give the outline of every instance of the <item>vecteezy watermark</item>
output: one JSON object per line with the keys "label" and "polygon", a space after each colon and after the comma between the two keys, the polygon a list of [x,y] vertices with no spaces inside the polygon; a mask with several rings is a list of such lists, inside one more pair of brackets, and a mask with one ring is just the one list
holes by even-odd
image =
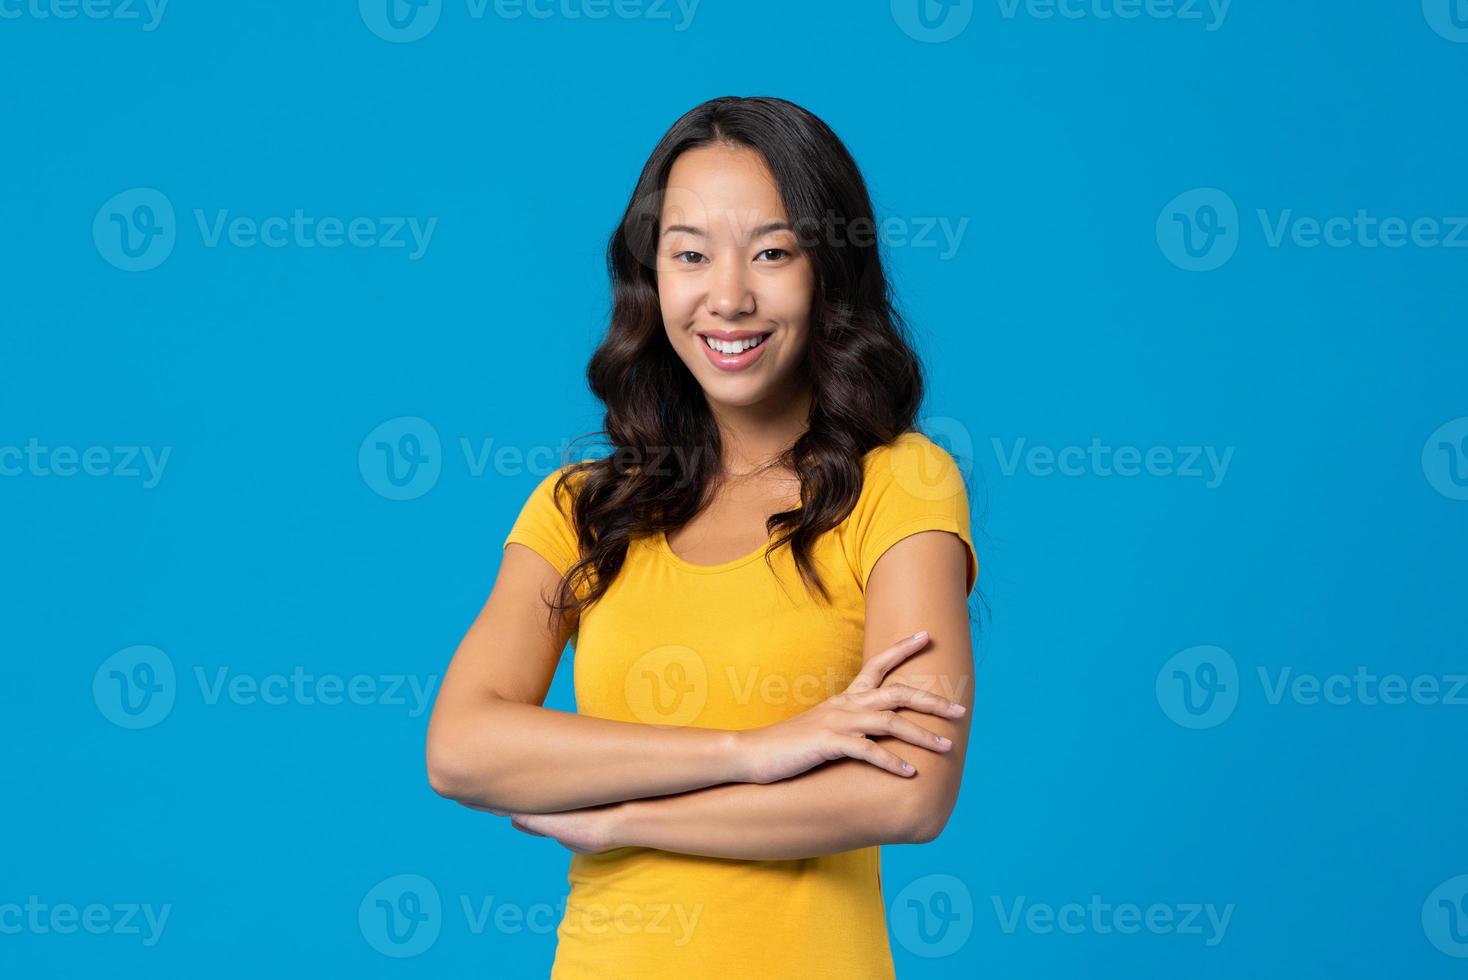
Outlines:
{"label": "vecteezy watermark", "polygon": [[1427,23],[1438,34],[1447,40],[1457,43],[1468,43],[1468,3],[1463,0],[1422,0],[1422,10]]}
{"label": "vecteezy watermark", "polygon": [[[995,0],[999,15],[1003,20],[1012,21],[1022,17],[1035,20],[1091,20],[1100,21],[1165,20],[1202,24],[1207,32],[1213,32],[1222,27],[1233,0]],[[891,13],[899,28],[916,40],[928,43],[938,43],[954,39],[967,28],[974,14],[975,0],[891,0]]]}
{"label": "vecteezy watermark", "polygon": [[838,248],[849,246],[868,247],[879,243],[886,248],[940,249],[937,256],[941,260],[949,260],[957,254],[969,223],[969,217],[960,217],[956,221],[946,216],[887,216],[879,220],[860,218],[851,219],[830,212],[823,218],[798,218],[791,227],[801,248],[812,248],[824,243]]}
{"label": "vecteezy watermark", "polygon": [[1200,188],[1179,194],[1163,208],[1157,219],[1155,233],[1160,248],[1165,257],[1180,268],[1197,272],[1210,271],[1220,267],[1231,259],[1239,244],[1239,224],[1237,207],[1227,194],[1215,188]]}
{"label": "vecteezy watermark", "polygon": [[[1297,214],[1291,207],[1274,212],[1261,208],[1255,211],[1264,245],[1273,250],[1288,246],[1304,249],[1324,247],[1333,249],[1468,248],[1468,216],[1380,216],[1358,207],[1353,214],[1321,217]],[[1235,201],[1221,189],[1207,187],[1187,191],[1171,200],[1158,215],[1155,234],[1161,252],[1171,263],[1187,271],[1210,272],[1229,262],[1239,247],[1244,230]]]}
{"label": "vecteezy watermark", "polygon": [[146,271],[157,267],[170,256],[178,239],[174,208],[165,194],[153,188],[133,188],[113,196],[99,208],[93,222],[93,241],[100,255],[108,262],[121,270],[131,272]]}
{"label": "vecteezy watermark", "polygon": [[121,22],[139,22],[144,32],[151,32],[159,26],[169,0],[0,0],[0,20],[73,20],[80,17],[91,20],[113,20]]}
{"label": "vecteezy watermark", "polygon": [[[1298,672],[1289,664],[1273,668],[1257,665],[1256,676],[1265,704],[1276,707],[1286,702],[1301,706],[1431,706],[1468,707],[1468,673],[1424,674],[1380,673],[1360,664],[1349,673],[1339,672],[1324,674]],[[1206,645],[1187,648],[1171,657],[1156,674],[1155,685],[1158,703],[1167,717],[1182,727],[1193,729],[1216,728],[1231,716],[1241,697],[1241,677],[1233,657],[1221,647]]]}
{"label": "vecteezy watermark", "polygon": [[[892,215],[852,216],[832,211],[797,215],[783,226],[758,209],[712,206],[690,187],[674,185],[641,192],[629,205],[622,223],[622,235],[634,259],[655,272],[689,264],[681,255],[707,252],[705,233],[716,230],[741,245],[789,250],[791,238],[800,249],[870,248],[932,250],[943,262],[957,255],[970,224],[969,217],[938,215]],[[665,235],[663,230],[683,226]]]}
{"label": "vecteezy watermark", "polygon": [[[350,248],[358,249],[405,250],[408,261],[418,261],[428,251],[438,218],[420,219],[414,216],[348,217],[310,215],[298,207],[289,214],[258,217],[232,214],[228,209],[194,209],[191,214],[203,248],[327,249]],[[100,207],[93,221],[93,241],[102,258],[122,271],[139,272],[157,268],[171,255],[180,236],[174,208],[167,196],[153,188],[134,188],[115,195]]]}
{"label": "vecteezy watermark", "polygon": [[[254,674],[233,672],[229,667],[216,667],[212,671],[195,665],[192,672],[203,704],[211,708],[225,702],[238,706],[337,706],[345,704],[406,708],[409,718],[419,718],[429,707],[439,680],[438,675],[384,674],[357,674],[347,677],[333,673],[313,674],[298,664],[287,673]],[[104,660],[95,673],[92,686],[93,700],[102,716],[120,727],[133,730],[154,727],[170,715],[176,701],[179,687],[172,658],[157,646],[139,645],[121,649]]]}
{"label": "vecteezy watermark", "polygon": [[888,914],[891,933],[906,950],[916,956],[929,959],[950,956],[962,948],[970,938],[975,922],[974,906],[971,893],[962,880],[950,874],[933,874],[920,877],[902,888],[891,902]]}
{"label": "vecteezy watermark", "polygon": [[59,478],[77,476],[141,479],[142,489],[153,489],[158,485],[171,455],[172,447],[130,446],[48,446],[31,436],[24,446],[0,445],[0,477]]}
{"label": "vecteezy watermark", "polygon": [[70,903],[44,903],[37,895],[30,895],[24,904],[13,902],[0,902],[0,935],[70,935],[82,932],[94,935],[140,936],[142,945],[151,948],[160,941],[172,910],[172,903],[166,903],[156,907],[149,903],[90,903],[80,906]]}
{"label": "vecteezy watermark", "polygon": [[1281,666],[1271,673],[1267,667],[1258,666],[1257,675],[1267,703],[1276,706],[1287,700],[1299,705],[1310,706],[1323,704],[1335,706],[1360,705],[1436,705],[1468,707],[1468,674],[1419,674],[1410,676],[1394,673],[1378,675],[1365,666],[1357,666],[1351,674],[1334,673],[1323,676],[1311,673],[1296,674],[1291,666]]}
{"label": "vecteezy watermark", "polygon": [[996,0],[1004,20],[1013,20],[1022,14],[1033,19],[1096,20],[1173,20],[1187,23],[1200,22],[1206,31],[1213,32],[1222,27],[1233,0]]}
{"label": "vecteezy watermark", "polygon": [[149,728],[159,723],[171,713],[177,694],[174,668],[171,659],[159,648],[148,645],[138,645],[125,648],[111,655],[98,667],[93,680],[93,699],[103,716],[120,727],[135,730]]}
{"label": "vecteezy watermark", "polygon": [[[465,13],[471,21],[480,21],[489,16],[508,21],[539,20],[599,21],[614,18],[625,20],[668,21],[676,32],[686,31],[691,25],[700,0],[464,0]],[[395,43],[410,43],[424,38],[438,25],[444,9],[444,0],[359,0],[358,5],[362,21],[372,33],[384,40]]]}
{"label": "vecteezy watermark", "polygon": [[918,420],[918,430],[924,434],[938,447],[944,450],[958,467],[961,479],[967,481],[973,469],[975,453],[972,432],[962,420],[951,416],[929,415]]}
{"label": "vecteezy watermark", "polygon": [[434,216],[422,221],[415,216],[356,217],[349,219],[309,216],[299,207],[288,216],[271,216],[260,219],[247,216],[231,216],[227,209],[216,210],[210,217],[201,209],[194,209],[193,213],[205,248],[217,248],[222,240],[236,248],[338,248],[344,245],[360,249],[409,249],[406,258],[415,262],[426,253],[438,221]]}
{"label": "vecteezy watermark", "polygon": [[[668,902],[607,904],[581,901],[569,909],[566,896],[557,905],[546,902],[524,904],[500,901],[494,896],[459,895],[457,904],[469,934],[480,935],[492,929],[499,935],[550,935],[560,930],[593,934],[648,935],[662,938],[671,948],[682,948],[691,940],[704,906]],[[398,874],[373,885],[358,905],[358,924],[363,937],[374,950],[392,958],[408,958],[425,952],[439,939],[448,918],[440,891],[430,879],[418,874]]]}
{"label": "vecteezy watermark", "polygon": [[[358,448],[358,469],[368,489],[390,500],[401,501],[419,498],[435,487],[445,467],[445,453],[439,432],[428,420],[415,416],[397,416],[381,423],[368,432]],[[479,479],[488,473],[505,477],[517,477],[528,474],[544,478],[560,467],[587,458],[572,451],[576,441],[564,438],[558,446],[497,443],[496,438],[460,436],[456,442],[468,476]],[[701,447],[662,446],[640,451],[625,447],[606,454],[623,472],[634,468],[663,475],[690,474],[702,452]]]}
{"label": "vecteezy watermark", "polygon": [[1450,499],[1461,501],[1468,500],[1468,417],[1460,417],[1443,424],[1429,436],[1423,447],[1421,460],[1423,471],[1430,485],[1440,494]]}
{"label": "vecteezy watermark", "polygon": [[630,664],[624,674],[623,692],[624,700],[632,714],[644,723],[686,727],[696,721],[707,704],[710,692],[710,681],[706,662],[693,648],[677,644],[668,644],[646,651]]}
{"label": "vecteezy watermark", "polygon": [[1070,935],[1092,934],[1200,936],[1205,947],[1215,947],[1223,940],[1235,909],[1235,903],[1229,903],[1220,908],[1212,903],[1154,903],[1144,906],[1127,902],[1114,904],[1103,902],[1100,895],[1092,895],[1087,903],[1069,902],[1056,906],[1045,903],[1029,902],[1026,896],[1017,896],[1011,901],[994,894],[991,900],[1001,930],[1008,935],[1022,930],[1038,935],[1047,935],[1058,932]]}
{"label": "vecteezy watermark", "polygon": [[1231,716],[1239,700],[1239,678],[1236,664],[1231,655],[1220,646],[1200,645],[1179,651],[1163,664],[1156,677],[1155,686],[1158,703],[1168,717],[1183,728],[1202,729],[1215,727]]}
{"label": "vecteezy watermark", "polygon": [[953,417],[932,415],[918,420],[917,432],[924,435],[941,453],[931,453],[916,443],[895,450],[886,456],[889,471],[900,488],[914,497],[928,502],[953,501],[966,496],[968,482],[974,463],[973,435],[962,421]]}
{"label": "vecteezy watermark", "polygon": [[622,903],[612,906],[602,903],[578,903],[570,913],[564,913],[560,928],[571,934],[581,932],[597,935],[614,932],[620,935],[634,935],[645,934],[663,937],[669,947],[680,948],[690,942],[703,910],[703,903],[690,906],[679,903],[654,902],[650,903]]}
{"label": "vecteezy watermark", "polygon": [[346,677],[332,673],[314,675],[297,664],[289,674],[273,673],[260,676],[243,673],[231,673],[229,667],[219,667],[208,673],[200,666],[194,666],[194,674],[205,705],[214,706],[224,700],[232,704],[246,706],[318,705],[335,706],[345,704],[407,707],[408,717],[419,718],[428,708],[439,679],[437,675],[387,674],[380,675],[356,674]]}
{"label": "vecteezy watermark", "polygon": [[890,6],[892,17],[900,29],[910,37],[923,43],[941,43],[955,38],[967,28],[974,14],[975,0],[891,0]]}
{"label": "vecteezy watermark", "polygon": [[1468,217],[1406,217],[1372,215],[1365,209],[1358,209],[1353,216],[1334,216],[1323,218],[1296,215],[1292,209],[1286,208],[1273,215],[1266,209],[1257,209],[1256,213],[1268,247],[1279,248],[1287,241],[1296,247],[1309,249],[1324,246],[1337,249],[1354,247],[1367,248],[1468,248]]}
{"label": "vecteezy watermark", "polygon": [[442,469],[443,456],[441,441],[436,428],[426,420],[415,416],[401,416],[383,421],[365,436],[358,450],[358,468],[367,486],[382,497],[398,501],[415,499],[424,495],[436,485]]}
{"label": "vecteezy watermark", "polygon": [[411,43],[424,37],[436,27],[442,13],[442,0],[359,0],[359,14],[363,22],[372,33],[385,40],[395,43]]}
{"label": "vecteezy watermark", "polygon": [[359,903],[358,916],[359,929],[369,945],[383,955],[395,958],[407,958],[420,955],[436,942],[443,925],[442,897],[432,882],[423,876],[414,874],[401,874],[383,880],[372,887]]}
{"label": "vecteezy watermark", "polygon": [[1226,477],[1235,449],[1232,445],[1222,449],[1209,445],[1160,446],[1142,447],[1127,445],[1112,447],[1094,436],[1087,446],[1077,444],[1054,447],[1043,445],[1029,446],[1025,437],[1017,438],[1012,447],[1006,447],[1002,439],[994,437],[992,444],[1002,475],[1012,477],[1023,468],[1030,476],[1045,477],[1056,475],[1068,477],[1171,477],[1203,480],[1206,489],[1214,489],[1221,485]]}
{"label": "vecteezy watermark", "polygon": [[1468,873],[1446,880],[1433,889],[1424,901],[1421,916],[1424,932],[1432,945],[1447,956],[1463,959],[1468,957]]}
{"label": "vecteezy watermark", "polygon": [[[707,661],[694,648],[679,644],[664,644],[648,650],[631,662],[624,672],[623,697],[628,710],[641,722],[660,725],[686,726],[698,721],[713,692],[721,704],[780,706],[795,704],[810,708],[842,693],[850,685],[853,675],[828,666],[814,672],[786,671],[727,664],[720,670],[711,670]],[[902,683],[953,701],[963,700],[972,679],[966,676],[903,674]]]}

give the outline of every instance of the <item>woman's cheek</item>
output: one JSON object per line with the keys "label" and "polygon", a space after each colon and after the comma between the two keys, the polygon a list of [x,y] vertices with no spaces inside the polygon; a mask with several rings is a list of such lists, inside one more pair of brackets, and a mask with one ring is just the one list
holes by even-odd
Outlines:
{"label": "woman's cheek", "polygon": [[673,332],[684,332],[692,321],[697,305],[684,291],[673,288],[665,288],[660,295],[660,309],[665,324]]}

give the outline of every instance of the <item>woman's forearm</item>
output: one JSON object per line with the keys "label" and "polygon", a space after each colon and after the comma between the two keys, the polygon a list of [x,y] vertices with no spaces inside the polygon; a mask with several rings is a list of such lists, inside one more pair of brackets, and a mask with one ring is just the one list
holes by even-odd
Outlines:
{"label": "woman's forearm", "polygon": [[450,720],[435,716],[428,733],[428,780],[438,794],[479,808],[526,813],[550,813],[682,792],[744,779],[735,731],[623,722],[564,712],[518,702],[499,700],[468,710],[458,710]]}
{"label": "woman's forearm", "polygon": [[924,789],[916,783],[923,776],[899,777],[861,761],[848,759],[831,763],[795,777],[770,784],[728,784],[657,798],[636,800],[617,807],[612,840],[619,846],[639,846],[706,856],[751,860],[799,859],[880,844],[913,843],[932,838],[922,828],[932,824],[921,811]]}

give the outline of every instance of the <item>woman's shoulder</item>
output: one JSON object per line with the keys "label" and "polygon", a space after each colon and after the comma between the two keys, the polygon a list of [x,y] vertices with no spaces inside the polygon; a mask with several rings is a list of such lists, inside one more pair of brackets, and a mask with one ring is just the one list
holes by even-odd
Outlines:
{"label": "woman's shoulder", "polygon": [[938,453],[949,455],[936,442],[920,430],[909,430],[899,434],[891,441],[877,445],[864,454],[868,465],[873,461],[887,458]]}
{"label": "woman's shoulder", "polygon": [[531,492],[529,497],[547,500],[560,498],[564,500],[565,490],[558,495],[554,492],[565,477],[565,486],[573,492],[578,492],[588,475],[586,461],[566,461],[553,468],[543,476]]}
{"label": "woman's shoulder", "polygon": [[543,474],[522,500],[517,525],[539,530],[543,536],[553,530],[558,538],[575,539],[575,502],[587,477],[586,467],[575,461],[562,463]]}
{"label": "woman's shoulder", "polygon": [[926,500],[964,495],[965,491],[961,468],[949,452],[920,430],[910,430],[900,434],[893,440],[873,448],[864,457],[864,472],[863,497],[879,495],[891,489]]}
{"label": "woman's shoulder", "polygon": [[[584,470],[573,463],[565,463],[545,473],[524,500],[512,528],[504,540],[505,546],[514,541],[523,544],[545,557],[559,574],[564,575],[580,554],[579,539],[575,529],[574,508],[575,495],[585,477]],[[557,490],[563,475],[568,487]]]}
{"label": "woman's shoulder", "polygon": [[844,524],[846,546],[863,591],[876,562],[887,549],[906,536],[926,530],[948,530],[958,535],[969,554],[967,585],[970,590],[977,578],[977,557],[972,544],[968,496],[962,470],[952,455],[924,433],[911,430],[866,453],[864,481],[858,501]]}

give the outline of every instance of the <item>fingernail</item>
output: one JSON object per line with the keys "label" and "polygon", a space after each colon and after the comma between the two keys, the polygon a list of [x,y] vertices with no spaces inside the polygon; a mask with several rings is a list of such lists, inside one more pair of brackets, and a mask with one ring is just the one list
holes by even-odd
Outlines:
{"label": "fingernail", "polygon": [[925,637],[929,634],[926,630],[913,633],[910,639],[920,639]]}
{"label": "fingernail", "polygon": [[911,772],[914,768],[909,762],[903,761],[900,768],[904,771]]}
{"label": "fingernail", "polygon": [[949,707],[956,714],[960,715],[967,711],[966,705],[955,703]]}
{"label": "fingernail", "polygon": [[936,742],[941,745],[946,745],[951,744],[951,740],[949,738],[942,736],[936,736],[935,739]]}

